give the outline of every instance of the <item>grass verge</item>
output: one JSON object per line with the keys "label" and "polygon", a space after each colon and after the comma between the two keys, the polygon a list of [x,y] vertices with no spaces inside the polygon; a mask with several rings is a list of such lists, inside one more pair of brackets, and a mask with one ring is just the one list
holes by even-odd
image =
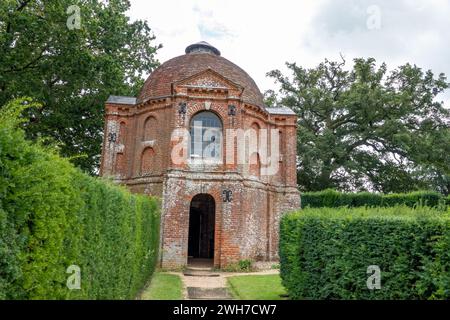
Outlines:
{"label": "grass verge", "polygon": [[287,294],[285,289],[281,283],[281,279],[279,275],[250,275],[246,276],[233,276],[228,278],[228,283],[234,298],[241,300],[282,300],[287,298],[283,297]]}
{"label": "grass verge", "polygon": [[153,276],[149,285],[145,288],[140,297],[140,299],[145,300],[180,300],[184,298],[182,293],[183,289],[182,282],[181,278],[177,275],[170,274],[161,272],[156,272]]}

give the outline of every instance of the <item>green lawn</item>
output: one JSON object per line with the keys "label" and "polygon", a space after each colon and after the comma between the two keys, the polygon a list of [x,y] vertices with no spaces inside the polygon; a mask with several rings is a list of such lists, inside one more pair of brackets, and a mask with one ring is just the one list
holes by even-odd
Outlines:
{"label": "green lawn", "polygon": [[158,272],[155,272],[152,278],[149,286],[145,288],[145,289],[141,296],[141,300],[179,300],[183,299],[182,292],[182,281],[180,277],[176,275]]}
{"label": "green lawn", "polygon": [[228,283],[232,293],[236,299],[245,300],[278,300],[287,299],[280,296],[281,295],[286,295],[286,291],[282,285],[280,275],[249,275],[247,276],[234,276],[228,278]]}

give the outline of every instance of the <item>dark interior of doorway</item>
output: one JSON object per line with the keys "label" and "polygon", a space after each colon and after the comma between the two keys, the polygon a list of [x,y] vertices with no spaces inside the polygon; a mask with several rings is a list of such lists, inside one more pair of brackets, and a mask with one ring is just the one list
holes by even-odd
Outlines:
{"label": "dark interior of doorway", "polygon": [[188,253],[189,259],[214,259],[214,245],[215,211],[215,205],[214,198],[207,194],[199,194],[194,197],[191,202],[189,220],[189,232]]}

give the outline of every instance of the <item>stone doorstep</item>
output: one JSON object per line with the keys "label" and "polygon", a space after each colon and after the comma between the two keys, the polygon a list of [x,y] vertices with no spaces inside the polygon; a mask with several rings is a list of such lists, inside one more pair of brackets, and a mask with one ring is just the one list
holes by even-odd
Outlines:
{"label": "stone doorstep", "polygon": [[211,267],[199,267],[189,266],[185,269],[187,270],[200,271],[213,271],[213,268]]}
{"label": "stone doorstep", "polygon": [[215,273],[210,271],[211,270],[200,270],[192,269],[188,269],[183,272],[183,273],[185,276],[204,277],[219,277],[220,275],[219,273]]}
{"label": "stone doorstep", "polygon": [[199,300],[231,300],[232,298],[228,291],[226,287],[209,288],[191,287],[187,287],[187,289],[188,299]]}

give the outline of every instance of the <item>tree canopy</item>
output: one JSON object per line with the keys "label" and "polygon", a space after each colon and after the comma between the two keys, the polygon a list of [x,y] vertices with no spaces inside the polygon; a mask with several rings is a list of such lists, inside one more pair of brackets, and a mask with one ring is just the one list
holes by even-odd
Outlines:
{"label": "tree canopy", "polygon": [[378,66],[373,58],[355,59],[352,67],[346,69],[346,62],[325,61],[315,68],[306,69],[294,63],[286,63],[292,76],[285,76],[278,69],[268,73],[280,86],[279,92],[270,91],[266,93],[266,101],[270,106],[283,105],[291,108],[298,114],[298,183],[303,191],[314,191],[332,188],[348,191],[406,192],[419,189],[432,189],[448,194],[450,187],[450,130],[449,111],[442,102],[438,102],[437,96],[449,87],[444,74],[434,75],[432,71],[424,71],[416,65],[407,64],[389,72],[385,63]]}
{"label": "tree canopy", "polygon": [[30,115],[31,121],[27,128],[28,137],[34,138],[41,136],[50,137],[59,145],[62,155],[72,157],[72,161],[86,171],[94,173],[98,166],[102,138],[104,104],[109,94],[122,95],[136,95],[143,82],[143,76],[153,70],[158,64],[154,54],[161,46],[155,43],[155,38],[146,21],[131,21],[125,14],[131,4],[126,0],[54,0],[50,1],[30,0],[1,0],[0,5],[0,106],[12,99],[23,96],[30,97],[42,104],[42,108],[32,110]]}

